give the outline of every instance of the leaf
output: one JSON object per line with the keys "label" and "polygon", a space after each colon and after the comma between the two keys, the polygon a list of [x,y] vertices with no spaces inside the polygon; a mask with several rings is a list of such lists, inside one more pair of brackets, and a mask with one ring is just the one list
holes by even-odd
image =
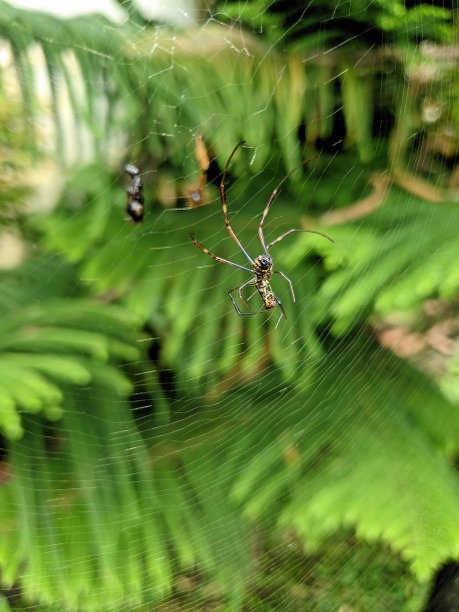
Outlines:
{"label": "leaf", "polygon": [[[100,381],[121,396],[127,396],[133,387],[124,374],[117,370],[115,365],[118,360],[135,361],[140,353],[133,340],[133,318],[121,308],[92,302],[88,300],[67,300],[45,299],[38,304],[22,303],[20,309],[16,308],[17,300],[28,295],[21,283],[16,287],[17,280],[21,280],[23,269],[19,269],[0,275],[0,285],[4,312],[0,324],[0,346],[3,352],[0,356],[0,430],[11,440],[20,438],[23,434],[22,412],[42,414],[45,418],[54,421],[62,417],[64,392],[70,387],[86,385],[91,381]],[[48,266],[38,267],[38,277],[49,273]],[[28,289],[33,297],[33,282]],[[23,268],[28,275],[28,263]]]}
{"label": "leaf", "polygon": [[[446,294],[451,295],[458,287],[457,267],[454,263],[453,252],[457,247],[457,238],[454,234],[451,219],[458,217],[457,206],[446,202],[440,207],[435,207],[416,198],[404,194],[392,187],[385,205],[357,227],[353,224],[332,231],[337,245],[326,245],[324,241],[314,243],[314,248],[324,256],[324,266],[336,271],[329,275],[317,294],[316,315],[321,322],[331,316],[334,320],[333,330],[338,335],[342,335],[359,322],[368,317],[373,310],[385,313],[414,307],[429,297],[445,292],[445,284],[450,283]],[[301,239],[304,245],[312,244],[312,237],[305,237]],[[429,231],[425,230],[425,215],[430,217]],[[401,211],[400,202],[405,207]],[[369,225],[373,228],[370,235]]]}
{"label": "leaf", "polygon": [[[368,344],[356,342],[323,362],[311,394],[304,397],[304,409],[298,397],[296,413],[285,412],[285,404],[269,417],[268,429],[277,418],[278,424],[271,431],[270,441],[277,435],[277,442],[266,445],[254,444],[251,459],[234,483],[233,494],[243,505],[248,516],[260,520],[270,515],[269,509],[275,508],[280,526],[295,528],[309,549],[343,526],[354,526],[358,535],[370,542],[380,538],[400,551],[420,580],[426,580],[440,563],[459,554],[459,520],[456,476],[439,448],[449,427],[454,427],[456,439],[459,431],[457,414],[441,394],[407,364],[380,349],[369,349]],[[445,427],[441,436],[431,437],[426,414],[435,414]],[[257,438],[264,436],[259,424]]]}
{"label": "leaf", "polygon": [[373,155],[372,130],[373,117],[371,111],[374,105],[371,98],[374,87],[370,76],[358,77],[354,69],[347,68],[341,78],[341,82],[343,101],[343,110],[346,123],[346,130],[347,144],[350,145],[355,142],[362,162],[367,162],[372,159]]}

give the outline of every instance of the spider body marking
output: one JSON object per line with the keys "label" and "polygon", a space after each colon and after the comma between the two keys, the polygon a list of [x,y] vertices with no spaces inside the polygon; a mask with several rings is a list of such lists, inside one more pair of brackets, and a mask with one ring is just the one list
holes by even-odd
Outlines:
{"label": "spider body marking", "polygon": [[[228,294],[238,315],[243,316],[255,315],[272,310],[279,306],[285,319],[287,317],[281,302],[272,290],[270,283],[272,274],[280,274],[289,284],[293,301],[295,303],[295,296],[292,283],[288,277],[281,271],[273,270],[273,263],[269,251],[272,246],[294,232],[304,232],[313,233],[324,237],[333,243],[333,239],[322,233],[314,230],[294,229],[289,230],[267,245],[265,243],[263,232],[263,225],[271,205],[280,187],[290,176],[295,171],[310,160],[304,160],[288,173],[274,190],[265,208],[259,225],[258,232],[264,254],[257,256],[254,261],[241,244],[229,223],[228,217],[224,183],[229,164],[236,151],[245,141],[241,141],[235,147],[229,157],[224,170],[220,185],[220,192],[226,228],[253,268],[248,268],[216,256],[194,239],[194,233],[190,234],[192,242],[199,248],[215,260],[250,272],[254,276],[241,285],[229,290]],[[244,305],[249,308],[242,295],[242,288],[253,284],[259,293],[264,309],[256,312],[241,312],[240,308],[232,295],[234,291],[238,291],[239,298]]]}
{"label": "spider body marking", "polygon": [[129,215],[131,221],[135,224],[140,223],[143,219],[143,206],[144,202],[143,191],[143,184],[139,174],[139,170],[134,164],[125,164],[125,170],[131,177],[131,182],[127,189],[127,196],[126,211]]}
{"label": "spider body marking", "polygon": [[265,255],[257,256],[254,261],[255,266],[254,273],[255,275],[254,284],[261,297],[263,304],[265,310],[273,310],[276,306],[276,300],[270,285],[270,280],[272,273],[272,261],[270,257]]}

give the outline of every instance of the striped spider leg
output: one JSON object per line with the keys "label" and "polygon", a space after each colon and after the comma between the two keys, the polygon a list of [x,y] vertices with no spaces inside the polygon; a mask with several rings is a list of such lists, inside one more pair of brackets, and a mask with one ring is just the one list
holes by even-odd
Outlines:
{"label": "striped spider leg", "polygon": [[[272,193],[265,208],[259,225],[258,232],[261,244],[266,256],[270,258],[269,249],[275,244],[279,242],[292,233],[299,232],[312,233],[324,237],[334,244],[334,240],[325,234],[319,231],[304,229],[291,229],[286,232],[267,245],[265,243],[263,231],[263,226],[271,205],[283,183],[300,167],[319,156],[315,156],[301,162],[283,178],[281,182],[276,187]],[[297,301],[296,300],[292,283],[290,279],[281,271],[274,270],[273,273],[277,273],[289,283],[293,302]]]}

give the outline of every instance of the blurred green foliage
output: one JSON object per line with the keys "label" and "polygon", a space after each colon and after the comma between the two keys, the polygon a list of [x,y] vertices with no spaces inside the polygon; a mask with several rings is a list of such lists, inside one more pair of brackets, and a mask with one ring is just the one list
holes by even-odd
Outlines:
{"label": "blurred green foliage", "polygon": [[[457,156],[457,64],[449,47],[415,45],[423,37],[443,44],[454,33],[451,12],[434,5],[384,2],[343,5],[313,3],[307,16],[283,2],[215,3],[210,10],[220,19],[237,17],[251,32],[213,22],[180,31],[143,21],[138,12],[120,26],[96,15],[63,20],[0,3],[0,35],[10,46],[22,98],[2,113],[2,132],[18,121],[20,138],[9,138],[2,152],[15,174],[0,195],[30,252],[20,267],[0,273],[0,426],[3,453],[0,465],[0,582],[7,589],[19,588],[26,606],[42,605],[61,610],[150,609],[173,597],[175,604],[197,610],[203,601],[228,609],[284,609],[307,601],[311,609],[420,609],[428,580],[444,560],[459,557],[457,474],[453,468],[459,437],[454,359],[449,365],[449,401],[430,377],[378,345],[377,327],[399,311],[419,312],[428,297],[453,303],[459,287],[456,228],[459,217],[454,179]],[[252,255],[258,254],[257,228],[264,204],[277,183],[300,159],[322,152],[284,185],[265,224],[268,240],[293,227],[313,228],[333,236],[335,245],[313,234],[294,235],[272,249],[276,267],[293,279],[297,301],[293,305],[284,279],[273,278],[273,287],[285,305],[288,317],[237,317],[226,292],[244,281],[241,271],[214,262],[191,244],[189,232],[217,255],[245,264],[225,230],[217,186],[228,154],[242,137],[248,142],[230,165],[227,194],[232,225]],[[19,207],[26,188],[24,155],[40,160],[40,105],[31,55],[38,45],[44,56],[55,128],[46,132],[59,158],[64,185],[55,210],[27,215]],[[146,220],[138,227],[123,221],[127,179],[120,171],[123,161],[136,161],[145,184]],[[195,183],[200,169],[194,153],[196,133],[201,133],[212,160],[208,175],[208,205],[189,210],[182,194]],[[67,142],[74,140],[79,151],[90,134],[92,162],[66,167]],[[73,128],[64,127],[63,92],[73,112]],[[381,575],[391,573],[391,587],[381,604]],[[367,43],[368,27],[392,47]],[[314,29],[329,14],[329,24],[318,37]],[[327,51],[344,37],[347,49]],[[307,61],[312,49],[323,49],[315,61]],[[291,553],[280,550],[286,538],[292,543]],[[259,297],[246,295],[254,310]],[[173,185],[168,200],[161,191]]]}
{"label": "blurred green foliage", "polygon": [[331,0],[313,0],[306,5],[285,0],[274,2],[270,0],[256,0],[243,5],[236,0],[218,0],[212,10],[222,20],[229,18],[242,23],[274,44],[288,45],[291,50],[311,50],[315,47],[325,46],[332,47],[337,43],[343,44],[349,38],[356,44],[368,43],[385,44],[395,42],[400,44],[428,39],[437,42],[453,42],[453,22],[454,10],[446,8],[444,2],[419,2],[411,3],[404,0],[377,0],[371,3],[364,0],[350,0],[344,3]]}
{"label": "blurred green foliage", "polygon": [[[4,290],[1,301],[1,344],[0,373],[2,390],[0,416],[0,431],[11,440],[21,438],[24,432],[21,422],[21,412],[35,414],[43,412],[47,419],[57,420],[63,416],[62,406],[64,399],[62,388],[66,384],[84,386],[95,380],[110,382],[110,387],[121,395],[127,395],[131,389],[131,383],[109,362],[113,358],[133,361],[139,357],[139,352],[133,343],[132,332],[135,328],[134,317],[112,305],[97,304],[74,296],[73,300],[58,298],[41,289],[42,275],[46,272],[53,274],[56,268],[46,260],[35,259],[32,266],[26,264],[13,273],[1,273],[1,282]],[[66,286],[72,271],[66,267],[58,272],[59,276],[65,273]]]}

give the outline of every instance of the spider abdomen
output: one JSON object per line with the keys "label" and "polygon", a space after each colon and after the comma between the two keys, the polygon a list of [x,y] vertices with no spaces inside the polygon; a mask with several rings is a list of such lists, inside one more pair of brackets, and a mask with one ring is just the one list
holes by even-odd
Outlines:
{"label": "spider abdomen", "polygon": [[273,292],[270,285],[269,281],[265,278],[257,276],[255,280],[255,285],[259,293],[262,300],[263,304],[265,310],[273,310],[276,306],[276,300]]}

